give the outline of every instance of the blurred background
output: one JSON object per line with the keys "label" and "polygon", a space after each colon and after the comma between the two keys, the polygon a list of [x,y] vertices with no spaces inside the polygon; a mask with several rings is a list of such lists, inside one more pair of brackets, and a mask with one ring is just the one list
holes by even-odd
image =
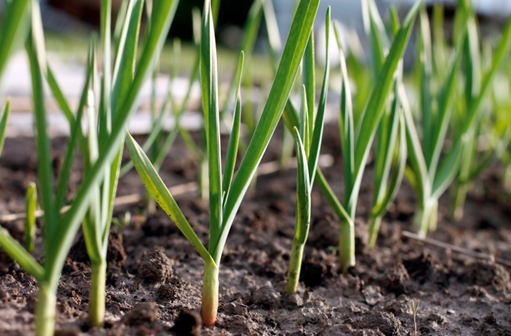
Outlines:
{"label": "blurred background", "polygon": [[[58,79],[66,90],[66,95],[77,100],[83,80],[84,66],[88,42],[91,35],[99,31],[100,8],[101,0],[41,0],[41,8],[46,37],[46,44],[48,55]],[[368,63],[367,42],[363,26],[361,0],[322,0],[316,21],[316,49],[320,66],[324,53],[324,20],[327,7],[332,6],[332,17],[341,23],[341,38],[344,49],[358,54]],[[240,45],[243,37],[243,28],[253,0],[222,0],[217,25],[217,38],[221,81],[228,82],[234,70]],[[171,40],[178,38],[182,41],[182,54],[179,75],[173,86],[176,96],[181,95],[194,62],[194,50],[192,32],[192,11],[194,7],[201,9],[203,5],[203,0],[181,0],[166,45],[160,60],[160,71],[164,74],[169,72],[172,56]],[[10,96],[12,100],[12,110],[26,114],[11,118],[9,131],[8,136],[31,133],[31,123],[26,122],[27,118],[31,118],[30,91],[30,77],[25,53],[21,51],[12,58],[0,88],[1,94]],[[478,16],[481,34],[486,35],[498,35],[507,18],[511,13],[511,0],[472,0]],[[267,56],[264,25],[261,25],[252,63],[254,83],[261,85],[272,79],[273,71]],[[273,0],[274,7],[281,39],[283,44],[289,30],[296,0]],[[445,30],[448,40],[452,27],[456,0],[423,0],[430,12],[435,4],[440,3],[445,6]],[[376,0],[379,10],[385,20],[388,16],[388,6],[395,5],[400,15],[404,16],[415,0]],[[59,130],[60,118],[65,126],[63,116],[59,113],[55,113],[50,121],[56,134],[68,132],[65,127]],[[168,76],[162,74],[158,79],[157,95],[164,97],[168,84]],[[405,64],[412,64],[414,60],[414,33],[405,56]],[[197,112],[200,103],[198,86],[192,93],[192,104],[189,109]],[[150,122],[134,118],[133,124],[140,126],[140,132],[145,132],[150,126]],[[113,23],[123,0],[112,0]],[[48,93],[49,110],[59,112]],[[147,101],[150,95],[150,89],[148,84],[143,93]],[[333,65],[338,52],[332,42]],[[144,103],[141,110],[147,110],[148,104]]]}
{"label": "blurred background", "polygon": [[[81,34],[98,28],[100,15],[100,0],[41,0],[45,27],[49,30],[57,33],[72,34]],[[241,39],[241,31],[251,5],[253,1],[222,0],[218,21],[218,30],[219,42],[228,47],[237,47]],[[360,0],[323,0],[318,15],[317,25],[321,25],[323,16],[327,6],[331,6],[333,17],[346,26],[362,32],[362,12]],[[498,25],[511,14],[511,0],[472,0],[475,9],[479,16],[480,21],[486,26]],[[194,7],[202,8],[204,0],[189,0],[180,2],[171,31],[171,36],[180,38],[184,41],[192,41],[191,12]],[[273,1],[282,38],[286,36],[290,25],[296,0],[275,0]],[[412,5],[416,0],[382,0],[376,1],[382,13],[386,13],[388,7],[393,4],[404,11]],[[446,17],[452,16],[456,0],[422,0],[429,7],[441,2],[446,8]],[[122,0],[113,0],[112,4],[115,23],[115,16],[121,6]]]}

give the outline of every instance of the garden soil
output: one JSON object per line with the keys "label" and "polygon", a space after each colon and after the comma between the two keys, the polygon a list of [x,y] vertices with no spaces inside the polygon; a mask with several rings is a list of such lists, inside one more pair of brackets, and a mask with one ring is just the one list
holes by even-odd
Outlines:
{"label": "garden soil", "polygon": [[[312,223],[306,249],[298,294],[288,295],[284,289],[294,227],[296,174],[294,169],[259,177],[242,204],[229,236],[220,269],[220,305],[217,325],[211,328],[202,326],[200,315],[203,261],[169,218],[161,210],[149,216],[143,215],[144,202],[116,209],[116,216],[122,217],[125,211],[131,211],[131,222],[123,229],[113,225],[110,240],[106,295],[106,323],[103,329],[90,329],[87,320],[90,267],[81,233],[76,239],[63,270],[58,291],[57,335],[132,336],[152,335],[342,335],[387,336],[422,335],[511,335],[511,295],[510,268],[418,242],[401,236],[403,230],[413,231],[412,223],[415,206],[415,195],[406,183],[384,219],[376,248],[367,250],[367,221],[372,195],[372,166],[370,162],[363,182],[356,220],[357,265],[346,274],[340,274],[336,252],[338,239],[338,220],[317,187],[312,194]],[[500,183],[501,169],[497,166],[483,175],[468,198],[463,221],[454,224],[449,218],[448,196],[440,200],[438,229],[428,237],[447,243],[511,260],[511,204]],[[0,251],[0,335],[33,335],[34,309],[38,284]],[[28,183],[35,180],[36,158],[34,140],[29,138],[7,139],[0,163],[0,215],[24,211],[24,196]],[[162,168],[162,177],[169,187],[193,181],[197,175],[197,167],[181,142],[177,141]],[[194,192],[175,197],[199,237],[206,246],[208,237],[208,204]],[[342,165],[337,126],[327,126],[322,152],[335,156],[334,165],[323,171],[339,198],[343,192]],[[145,190],[135,171],[120,179],[119,195],[141,193]],[[58,170],[65,145],[65,138],[53,139],[54,166]],[[23,220],[1,224],[19,241],[23,236]],[[263,161],[277,160],[280,145],[277,135]],[[71,175],[70,196],[74,192],[81,175],[79,168]],[[35,256],[42,262],[40,221]],[[410,306],[415,303],[419,303],[415,320]]]}

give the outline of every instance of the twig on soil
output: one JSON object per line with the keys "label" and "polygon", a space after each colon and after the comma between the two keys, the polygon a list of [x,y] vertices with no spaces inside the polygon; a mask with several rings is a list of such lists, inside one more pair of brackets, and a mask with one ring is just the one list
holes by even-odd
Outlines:
{"label": "twig on soil", "polygon": [[406,231],[402,231],[402,236],[435,246],[453,251],[462,254],[478,259],[486,260],[492,262],[498,263],[506,266],[511,267],[511,261],[505,260],[498,257],[496,258],[492,255],[483,253],[475,252],[471,250],[460,247],[429,238],[423,238],[411,232]]}
{"label": "twig on soil", "polygon": [[[138,194],[133,194],[117,197],[114,202],[114,206],[121,206],[135,204],[143,200],[147,196],[143,193],[136,193]],[[197,182],[190,182],[169,188],[169,190],[174,196],[196,191],[198,188]],[[280,167],[278,161],[272,161],[260,165],[257,172],[258,176],[268,175],[279,171]],[[7,214],[0,217],[0,223],[6,223],[25,218],[27,214],[23,213],[17,213],[13,214]],[[319,166],[323,168],[329,167],[333,165],[333,156],[326,154],[319,157]],[[35,213],[36,219],[44,215],[44,211],[38,209]],[[66,206],[61,209],[60,213],[64,213],[69,210],[70,206]],[[296,168],[296,160],[293,160],[291,166],[292,168]]]}

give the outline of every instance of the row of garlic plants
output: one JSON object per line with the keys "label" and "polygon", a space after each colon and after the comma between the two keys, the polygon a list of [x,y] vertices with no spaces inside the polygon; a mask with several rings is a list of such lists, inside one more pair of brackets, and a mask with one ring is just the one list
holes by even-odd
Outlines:
{"label": "row of garlic plants", "polygon": [[[344,54],[337,22],[331,22],[329,9],[326,15],[326,59],[319,99],[316,104],[316,62],[313,26],[320,0],[299,0],[285,47],[277,38],[275,14],[270,0],[255,0],[246,23],[238,64],[224,101],[220,102],[215,27],[220,1],[206,0],[202,12],[195,10],[193,15],[196,57],[184,100],[179,105],[169,88],[160,112],[156,111],[156,78],[159,57],[179,0],[125,0],[112,33],[111,0],[102,0],[99,43],[92,37],[87,58],[85,82],[77,111],[73,112],[46,59],[40,13],[37,0],[6,1],[6,12],[0,36],[0,76],[12,51],[24,44],[30,62],[38,160],[38,188],[32,185],[27,194],[25,248],[4,230],[0,229],[0,246],[40,285],[36,313],[36,335],[53,335],[55,320],[56,292],[63,264],[78,230],[82,226],[91,265],[91,286],[89,304],[89,320],[92,327],[103,326],[105,308],[106,254],[117,184],[120,177],[135,167],[154,202],[148,202],[148,211],[154,211],[156,203],[166,212],[204,260],[202,317],[205,325],[214,326],[217,317],[220,262],[229,233],[244,196],[256,176],[256,170],[282,117],[285,127],[282,163],[289,162],[290,146],[294,141],[297,163],[296,229],[293,239],[286,291],[295,293],[299,282],[302,259],[312,217],[311,192],[315,181],[340,220],[339,261],[343,273],[355,265],[355,221],[362,182],[369,157],[374,152],[374,171],[372,208],[369,217],[369,248],[375,247],[382,218],[395,198],[404,178],[417,193],[416,227],[421,236],[436,228],[439,199],[452,184],[454,217],[459,219],[466,194],[475,178],[492,163],[499,159],[509,166],[510,113],[508,97],[494,79],[507,83],[509,77],[500,66],[507,51],[511,33],[511,19],[506,25],[496,46],[480,41],[476,18],[468,0],[458,0],[452,45],[448,44],[444,35],[442,7],[434,7],[433,30],[425,9],[418,1],[401,22],[395,9],[391,8],[390,23],[386,27],[373,0],[362,0],[364,23],[370,46],[371,61],[368,65],[357,53]],[[200,195],[209,201],[210,219],[208,247],[198,238],[158,173],[177,136],[181,137],[199,166]],[[345,190],[342,200],[335,194],[318,165],[330,79],[330,44],[339,48],[341,81],[340,132]],[[262,24],[266,26],[269,55],[275,75],[259,111],[252,111],[252,102],[242,105],[242,95],[251,93],[250,66],[257,33]],[[54,182],[43,87],[45,81],[68,121],[71,132],[62,166]],[[140,145],[125,129],[129,118],[139,108],[141,87],[149,79],[152,84],[151,112],[153,127],[144,144]],[[194,83],[199,78],[201,86],[203,119],[202,140],[198,146],[180,122]],[[416,85],[406,85],[402,59],[414,26],[418,14],[415,73]],[[44,212],[42,231],[44,263],[40,263],[32,256],[37,198]],[[74,195],[68,195],[69,176],[78,151],[83,157],[83,179]],[[0,113],[0,154],[5,136],[9,106],[7,101]],[[222,161],[220,129],[222,125],[230,129],[225,165]],[[180,42],[175,40],[170,83],[179,71]],[[290,100],[294,86],[300,87],[301,105],[297,109]],[[170,132],[163,131],[163,121],[170,112],[176,121]],[[120,164],[125,144],[132,161]],[[139,32],[144,11],[148,22],[145,34]],[[81,130],[82,117],[88,120],[88,131]],[[409,99],[410,91],[415,91],[416,100]],[[60,211],[67,203],[70,209],[64,213]]]}

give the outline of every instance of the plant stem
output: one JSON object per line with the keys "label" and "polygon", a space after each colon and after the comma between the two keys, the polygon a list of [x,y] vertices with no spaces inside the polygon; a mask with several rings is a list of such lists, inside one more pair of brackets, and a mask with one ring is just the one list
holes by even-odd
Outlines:
{"label": "plant stem", "polygon": [[508,164],[505,169],[504,177],[504,181],[503,183],[506,190],[511,191],[511,164]]}
{"label": "plant stem", "polygon": [[425,205],[418,205],[416,212],[414,221],[414,225],[418,228],[418,234],[421,238],[425,237],[428,231],[430,232],[435,231],[437,227],[438,209],[438,200],[428,200]]}
{"label": "plant stem", "polygon": [[438,222],[438,200],[434,200],[431,205],[430,208],[430,212],[428,228],[429,232],[433,232],[436,231]]}
{"label": "plant stem", "polygon": [[202,304],[201,313],[204,325],[207,326],[213,326],[216,324],[218,307],[218,297],[219,281],[218,277],[219,275],[219,271],[216,265],[212,262],[207,262],[205,266],[204,273],[203,283]]}
{"label": "plant stem", "polygon": [[208,162],[207,158],[204,154],[199,163],[199,194],[200,198],[204,200],[208,198],[209,188],[208,167]]}
{"label": "plant stem", "polygon": [[147,195],[147,212],[148,214],[152,214],[156,213],[157,210],[156,203],[152,197],[148,194]]}
{"label": "plant stem", "polygon": [[339,251],[340,265],[343,273],[347,273],[349,268],[355,266],[356,262],[355,255],[355,226],[346,220],[341,218],[340,221],[340,230]]}
{"label": "plant stem", "polygon": [[95,262],[91,263],[91,284],[89,296],[89,322],[92,327],[102,327],[104,322],[105,308],[105,293],[106,275],[107,265],[105,261],[98,262],[100,263]]}
{"label": "plant stem", "polygon": [[305,244],[299,241],[295,238],[292,244],[292,251],[290,259],[286,288],[285,289],[287,293],[296,293],[301,272],[301,268]]}
{"label": "plant stem", "polygon": [[414,225],[418,230],[417,232],[420,237],[423,238],[426,236],[427,230],[427,215],[428,211],[426,211],[426,207],[425,205],[417,204],[417,207],[415,212],[414,221]]}
{"label": "plant stem", "polygon": [[452,217],[456,222],[460,221],[463,217],[464,211],[464,206],[466,199],[467,193],[469,188],[467,183],[457,183],[453,189],[452,204]]}
{"label": "plant stem", "polygon": [[284,125],[283,129],[282,140],[282,148],[280,153],[279,162],[281,169],[285,171],[288,170],[291,162],[291,158],[293,154],[293,149],[294,143],[292,134],[287,130]]}
{"label": "plant stem", "polygon": [[371,214],[369,221],[369,240],[367,246],[368,249],[373,249],[376,243],[381,224],[382,220],[382,216],[372,216]]}
{"label": "plant stem", "polygon": [[35,311],[36,315],[36,324],[35,336],[53,336],[54,332],[55,325],[56,305],[56,292],[50,285],[46,284],[40,284],[37,298],[38,298]]}

